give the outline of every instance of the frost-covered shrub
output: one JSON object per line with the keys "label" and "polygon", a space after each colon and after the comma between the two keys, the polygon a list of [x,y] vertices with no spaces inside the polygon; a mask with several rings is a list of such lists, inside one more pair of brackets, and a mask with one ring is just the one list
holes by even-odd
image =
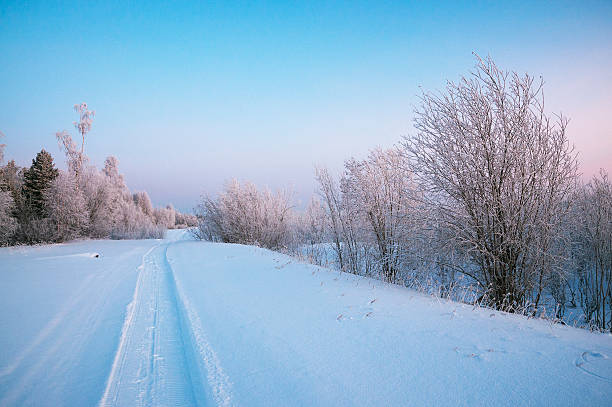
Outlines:
{"label": "frost-covered shrub", "polygon": [[115,215],[115,224],[111,232],[111,239],[134,239],[157,238],[164,238],[165,226],[155,224],[151,218],[143,213],[131,200],[123,200],[119,202],[119,207]]}
{"label": "frost-covered shrub", "polygon": [[291,222],[292,212],[288,194],[283,192],[273,193],[267,189],[261,192],[251,183],[241,184],[233,179],[216,199],[204,196],[197,210],[199,224],[196,233],[197,237],[210,240],[232,243],[253,244],[272,249],[278,249],[287,246],[291,240]]}
{"label": "frost-covered shrub", "polygon": [[165,208],[158,208],[154,209],[153,214],[155,221],[155,223],[165,228],[170,229],[174,228],[176,223],[176,213],[174,209],[170,204]]}

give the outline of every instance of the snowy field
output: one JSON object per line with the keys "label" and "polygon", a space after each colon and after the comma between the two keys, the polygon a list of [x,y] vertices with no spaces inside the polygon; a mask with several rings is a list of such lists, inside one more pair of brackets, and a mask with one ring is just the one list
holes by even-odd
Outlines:
{"label": "snowy field", "polygon": [[600,334],[431,298],[401,287],[304,264],[286,256],[254,247],[190,241],[184,232],[172,231],[167,240],[113,241],[85,241],[66,244],[0,249],[0,406],[138,406],[241,405],[245,406],[432,405],[491,405],[609,406],[612,399],[612,335]]}

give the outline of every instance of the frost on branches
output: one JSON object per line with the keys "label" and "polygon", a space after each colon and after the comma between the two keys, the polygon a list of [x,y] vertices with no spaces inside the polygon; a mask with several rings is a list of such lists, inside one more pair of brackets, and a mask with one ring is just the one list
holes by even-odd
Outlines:
{"label": "frost on branches", "polygon": [[416,111],[415,126],[418,134],[405,140],[404,146],[412,159],[415,171],[428,193],[428,203],[437,209],[437,215],[448,232],[447,239],[472,259],[468,267],[458,264],[452,265],[486,288],[489,301],[497,307],[522,307],[529,303],[537,309],[547,279],[554,273],[563,273],[564,263],[560,230],[568,212],[570,196],[575,187],[577,172],[576,156],[566,137],[567,119],[561,116],[551,118],[545,114],[541,80],[536,81],[530,76],[500,70],[491,59],[478,59],[476,70],[456,83],[450,82],[442,94],[424,93],[420,109]]}

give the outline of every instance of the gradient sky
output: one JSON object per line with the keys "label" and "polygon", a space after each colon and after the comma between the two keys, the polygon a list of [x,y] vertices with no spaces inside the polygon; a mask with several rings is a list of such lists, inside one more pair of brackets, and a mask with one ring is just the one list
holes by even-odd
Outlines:
{"label": "gradient sky", "polygon": [[293,187],[298,200],[306,201],[315,188],[313,166],[320,163],[338,171],[348,156],[362,157],[374,146],[389,147],[413,131],[412,114],[420,87],[429,90],[443,89],[446,79],[455,80],[475,66],[472,52],[492,56],[500,67],[544,76],[547,109],[570,116],[569,137],[579,151],[583,174],[588,177],[602,167],[612,173],[612,1],[498,2],[357,2],[181,2],[123,1],[17,2],[2,0],[0,4],[0,130],[5,134],[6,156],[26,166],[43,146],[53,154],[61,168],[65,167],[53,134],[66,128],[75,136],[73,104],[85,101],[97,112],[85,151],[99,167],[108,155],[116,155],[131,190],[147,190],[157,206],[170,202],[184,210],[192,208],[202,192],[217,193],[224,181],[233,177],[272,187]]}

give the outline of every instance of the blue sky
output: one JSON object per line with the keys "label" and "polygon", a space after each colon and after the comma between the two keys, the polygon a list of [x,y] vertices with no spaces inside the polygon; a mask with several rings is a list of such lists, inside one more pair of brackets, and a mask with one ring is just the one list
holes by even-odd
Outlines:
{"label": "blue sky", "polygon": [[84,101],[97,111],[85,150],[99,167],[107,155],[115,155],[131,189],[148,191],[157,206],[170,202],[185,210],[194,206],[201,192],[216,193],[225,180],[235,177],[273,188],[290,186],[302,202],[314,191],[313,167],[316,163],[340,170],[343,160],[351,156],[363,157],[372,146],[391,146],[412,131],[412,114],[420,89],[442,89],[447,79],[455,80],[475,66],[472,51],[484,56],[490,54],[502,68],[544,76],[547,108],[571,117],[569,136],[581,153],[582,171],[588,176],[602,166],[612,173],[612,2],[581,2],[263,2],[13,2],[5,0],[0,3],[0,130],[5,134],[6,156],[25,166],[43,146],[64,166],[53,134],[61,129],[74,133],[72,105]]}

